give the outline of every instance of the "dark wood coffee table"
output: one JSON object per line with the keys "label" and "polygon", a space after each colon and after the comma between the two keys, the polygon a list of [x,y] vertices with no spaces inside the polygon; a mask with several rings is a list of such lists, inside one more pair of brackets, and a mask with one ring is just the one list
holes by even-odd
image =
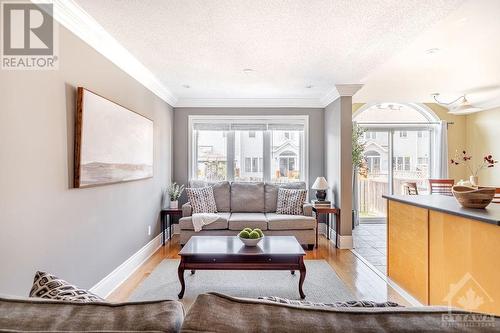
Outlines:
{"label": "dark wood coffee table", "polygon": [[294,236],[265,236],[263,240],[255,247],[247,247],[241,242],[237,236],[192,236],[179,253],[181,260],[178,270],[178,275],[181,286],[181,290],[177,297],[182,300],[185,291],[184,270],[191,270],[192,275],[197,270],[289,270],[293,275],[297,269],[300,273],[299,284],[299,293],[301,298],[306,298],[302,288],[306,273],[306,269],[303,258],[305,253],[302,247]]}

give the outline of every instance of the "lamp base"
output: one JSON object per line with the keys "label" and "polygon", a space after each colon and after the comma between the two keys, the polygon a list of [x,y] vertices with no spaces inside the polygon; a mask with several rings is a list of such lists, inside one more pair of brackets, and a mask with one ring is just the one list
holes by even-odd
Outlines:
{"label": "lamp base", "polygon": [[316,197],[318,201],[325,201],[327,193],[326,194],[326,190],[316,190]]}

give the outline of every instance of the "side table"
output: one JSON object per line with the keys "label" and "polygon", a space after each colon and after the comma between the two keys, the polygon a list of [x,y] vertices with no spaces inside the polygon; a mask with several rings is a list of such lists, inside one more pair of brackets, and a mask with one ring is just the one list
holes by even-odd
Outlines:
{"label": "side table", "polygon": [[330,223],[329,214],[335,214],[335,222],[336,242],[336,246],[338,249],[339,240],[340,218],[340,209],[332,205],[330,206],[317,206],[313,204],[312,209],[314,213],[315,211],[316,217],[316,249],[318,246],[318,239],[320,214],[327,214],[327,231],[326,233],[327,239],[330,239]]}
{"label": "side table", "polygon": [[162,245],[164,245],[166,236],[165,235],[165,228],[168,228],[169,232],[169,239],[171,238],[172,234],[172,221],[174,216],[182,216],[182,209],[173,209],[167,208],[161,210],[161,214],[160,218],[161,222],[162,238]]}

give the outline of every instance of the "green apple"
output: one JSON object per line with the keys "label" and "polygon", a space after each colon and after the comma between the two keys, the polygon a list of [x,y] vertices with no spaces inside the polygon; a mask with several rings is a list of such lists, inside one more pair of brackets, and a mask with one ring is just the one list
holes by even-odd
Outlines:
{"label": "green apple", "polygon": [[250,238],[250,233],[245,230],[244,230],[240,232],[239,235],[242,238],[246,239]]}
{"label": "green apple", "polygon": [[255,231],[253,231],[249,234],[249,238],[252,239],[257,239],[261,237],[259,233]]}

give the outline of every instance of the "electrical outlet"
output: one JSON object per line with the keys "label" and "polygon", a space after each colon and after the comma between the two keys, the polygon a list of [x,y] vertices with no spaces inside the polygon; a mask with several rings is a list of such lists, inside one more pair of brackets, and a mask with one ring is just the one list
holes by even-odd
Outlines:
{"label": "electrical outlet", "polygon": [[148,225],[148,236],[152,235],[151,234],[151,227],[152,226]]}

